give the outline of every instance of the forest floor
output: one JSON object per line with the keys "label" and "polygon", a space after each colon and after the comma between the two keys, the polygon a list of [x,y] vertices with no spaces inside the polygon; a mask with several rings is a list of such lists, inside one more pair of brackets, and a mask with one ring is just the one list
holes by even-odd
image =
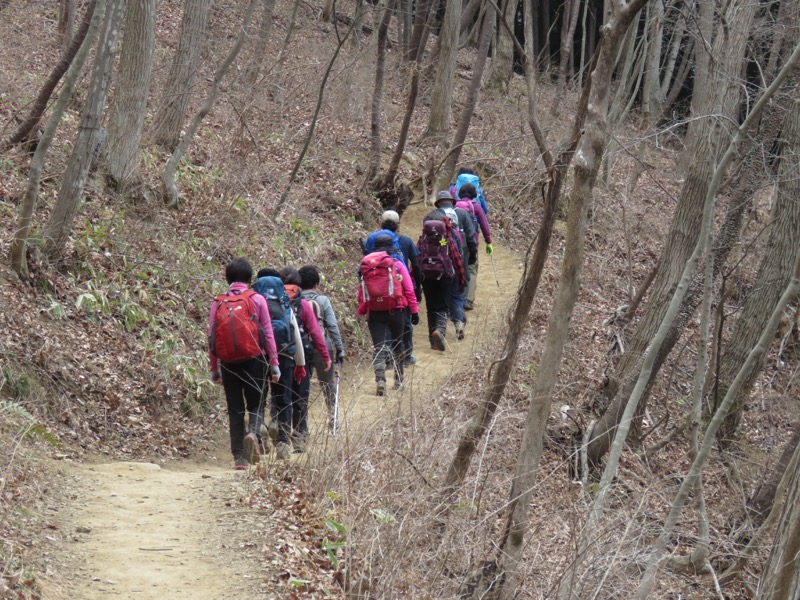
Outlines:
{"label": "forest floor", "polygon": [[[276,461],[272,452],[265,457],[260,467],[247,473],[231,470],[225,434],[221,433],[214,451],[183,460],[151,462],[110,461],[56,462],[53,486],[62,492],[50,495],[45,510],[56,514],[55,523],[49,532],[49,576],[43,586],[43,598],[97,600],[110,597],[152,599],[204,598],[215,599],[282,597],[293,592],[318,590],[324,595],[338,596],[342,591],[330,569],[304,569],[302,562],[315,552],[322,564],[326,562],[320,550],[305,544],[300,533],[310,526],[306,512],[281,508],[283,497],[302,497],[299,486],[316,460],[324,460],[330,444],[347,444],[363,428],[379,426],[380,416],[406,410],[409,404],[426,402],[448,378],[469,364],[473,356],[501,333],[511,294],[498,303],[499,291],[516,289],[521,271],[520,258],[497,242],[492,259],[482,255],[475,310],[468,313],[467,338],[456,343],[451,326],[448,352],[442,353],[429,349],[423,300],[420,325],[415,328],[416,365],[408,369],[405,387],[382,398],[374,396],[374,380],[368,360],[345,364],[340,385],[341,433],[335,439],[325,435],[317,386],[312,386],[312,440],[307,455],[296,455],[286,464]],[[405,212],[404,223],[418,223],[428,209],[418,204]]]}

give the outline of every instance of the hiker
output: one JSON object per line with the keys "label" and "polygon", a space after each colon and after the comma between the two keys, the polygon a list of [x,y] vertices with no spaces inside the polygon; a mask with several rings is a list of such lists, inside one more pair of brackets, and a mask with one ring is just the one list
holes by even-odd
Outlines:
{"label": "hiker", "polygon": [[486,246],[486,254],[491,256],[493,252],[491,233],[487,217],[477,198],[477,189],[471,184],[467,183],[461,186],[459,192],[460,198],[455,205],[469,213],[472,221],[477,225],[474,236],[476,251],[474,262],[469,262],[469,278],[465,306],[465,310],[472,310],[474,306],[478,271],[477,248],[479,241],[479,235],[482,233]]}
{"label": "hiker", "polygon": [[[329,355],[336,360],[336,375],[340,371],[345,356],[345,352],[335,313],[329,298],[315,290],[320,282],[320,273],[315,265],[307,265],[299,268],[300,284],[303,299],[309,302],[322,329]],[[311,365],[316,373],[317,377],[322,389],[329,416],[329,426],[332,434],[335,430],[334,416],[335,412],[336,392],[334,388],[334,369],[325,370],[323,357],[320,352],[313,353]]]}
{"label": "hiker", "polygon": [[392,237],[387,234],[377,235],[374,241],[374,251],[363,258],[359,268],[361,280],[357,294],[358,302],[357,314],[367,317],[368,326],[374,347],[373,366],[376,384],[376,395],[381,396],[385,395],[387,360],[392,357],[394,376],[394,389],[400,389],[403,383],[404,369],[404,350],[403,343],[404,309],[410,307],[412,325],[417,325],[419,321],[417,300],[410,275],[403,261],[394,257],[398,250],[393,243]]}
{"label": "hiker", "polygon": [[[228,263],[225,273],[229,288],[227,292],[216,297],[210,308],[208,328],[210,369],[212,381],[222,384],[225,392],[228,413],[231,450],[234,460],[234,469],[243,470],[260,460],[260,444],[259,439],[263,417],[262,389],[264,385],[266,365],[269,361],[271,380],[273,384],[281,378],[281,371],[268,308],[264,298],[248,288],[252,277],[252,267],[245,258],[237,258]],[[245,414],[248,422],[245,426]]]}
{"label": "hiker", "polygon": [[[477,245],[475,238],[474,226],[469,214],[462,209],[454,207],[454,201],[447,190],[438,192],[435,202],[436,209],[426,217],[442,220],[442,215],[446,215],[450,220],[452,232],[458,246],[463,266],[477,260]],[[451,287],[450,310],[449,316],[454,324],[457,340],[464,340],[466,321],[465,309],[466,293],[468,288],[470,274],[467,269],[465,273],[468,287],[460,287],[455,279]]]}
{"label": "hiker", "polygon": [[[400,216],[395,210],[387,210],[381,216],[381,226],[384,231],[389,231],[397,235],[396,247],[400,250],[406,266],[413,280],[415,295],[418,302],[421,298],[421,277],[419,271],[418,256],[419,252],[413,240],[408,236],[400,233]],[[405,309],[403,342],[404,346],[404,365],[408,366],[416,363],[416,358],[413,354],[413,326],[411,322],[410,306]],[[369,237],[365,247],[371,250]]]}
{"label": "hiker", "polygon": [[325,342],[311,306],[300,297],[299,276],[295,268],[287,267],[278,271],[272,269],[262,269],[253,288],[266,297],[272,319],[282,377],[272,385],[270,396],[270,412],[271,420],[268,431],[276,448],[277,459],[288,460],[291,446],[297,453],[304,452],[308,434],[307,419],[310,384],[310,367],[314,348],[319,352],[323,360],[324,370],[331,370],[331,362]]}
{"label": "hiker", "polygon": [[425,298],[428,324],[429,338],[432,349],[442,351],[446,349],[446,330],[451,309],[452,289],[462,293],[466,287],[466,274],[450,218],[442,209],[437,208],[423,219],[423,229],[418,245],[420,252],[419,262],[422,275],[422,287]]}
{"label": "hiker", "polygon": [[476,199],[487,217],[489,213],[489,207],[482,187],[480,183],[480,177],[470,168],[463,167],[458,170],[456,179],[454,183],[450,188],[451,197],[456,200],[460,199],[460,188],[465,184],[470,184],[474,186],[477,192]]}

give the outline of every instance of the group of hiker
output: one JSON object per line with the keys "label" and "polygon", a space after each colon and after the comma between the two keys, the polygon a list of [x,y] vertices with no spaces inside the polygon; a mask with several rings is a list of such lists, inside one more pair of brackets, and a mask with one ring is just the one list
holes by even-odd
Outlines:
{"label": "group of hiker", "polygon": [[[328,410],[328,427],[335,436],[338,419],[338,379],[345,353],[337,321],[330,299],[316,290],[321,278],[316,266],[260,269],[252,286],[253,270],[246,258],[235,258],[225,267],[229,291],[216,297],[211,305],[208,326],[210,364],[213,381],[221,383],[226,394],[231,448],[235,469],[246,469],[260,459],[267,436],[275,447],[277,458],[285,461],[293,452],[303,452],[308,438],[308,412],[312,371],[316,372]],[[489,256],[493,250],[487,214],[488,208],[477,174],[468,169],[461,169],[453,187],[437,194],[432,211],[424,217],[418,243],[400,232],[400,215],[394,210],[384,211],[379,229],[360,241],[364,255],[359,265],[358,314],[366,318],[373,345],[373,367],[378,397],[386,394],[387,370],[393,373],[393,389],[403,387],[405,367],[416,363],[413,347],[413,327],[419,324],[419,301],[425,299],[429,341],[433,350],[445,352],[448,322],[453,322],[456,340],[465,339],[466,312],[474,308],[478,263],[479,237],[482,233]],[[264,421],[264,406],[269,399],[269,422]]]}

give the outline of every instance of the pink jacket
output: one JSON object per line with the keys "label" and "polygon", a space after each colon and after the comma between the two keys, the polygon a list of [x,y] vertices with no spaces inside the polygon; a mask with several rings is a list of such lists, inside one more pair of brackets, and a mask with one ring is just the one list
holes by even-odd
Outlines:
{"label": "pink jacket", "polygon": [[[254,294],[252,298],[257,316],[264,336],[266,348],[262,348],[262,354],[268,355],[270,364],[276,366],[278,365],[278,356],[268,308],[264,297],[259,294]],[[207,330],[207,334],[210,339],[211,335],[218,302],[214,300],[211,305]],[[231,295],[244,292],[249,288],[246,284],[237,282],[230,285],[230,287],[226,295]],[[219,359],[209,350],[209,359],[211,372],[216,372],[219,368]]]}
{"label": "pink jacket", "polygon": [[314,346],[321,356],[324,362],[331,362],[331,358],[327,346],[324,335],[320,327],[312,306],[308,300],[301,299],[302,310],[301,320],[305,330],[311,338]]}
{"label": "pink jacket", "polygon": [[[413,282],[406,266],[402,261],[395,258],[394,260],[401,278],[401,283],[403,290],[403,298],[401,301],[400,308],[410,307],[411,314],[418,314],[419,308],[414,290]],[[368,308],[363,296],[361,286],[359,286],[358,295],[358,304],[357,315],[368,315]]]}
{"label": "pink jacket", "polygon": [[[491,244],[492,242],[488,219],[483,209],[477,201],[466,197],[465,197],[457,201],[455,206],[466,211],[470,216],[474,214],[477,219],[480,231],[483,235],[486,244]],[[476,229],[475,236],[475,242],[479,244],[479,233]]]}

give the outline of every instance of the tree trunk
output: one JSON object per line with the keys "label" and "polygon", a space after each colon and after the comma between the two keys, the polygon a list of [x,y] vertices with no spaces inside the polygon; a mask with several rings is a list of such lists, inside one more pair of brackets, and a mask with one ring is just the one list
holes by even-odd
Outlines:
{"label": "tree trunk", "polygon": [[502,94],[507,94],[513,72],[514,49],[513,30],[519,0],[504,0],[502,16],[512,29],[511,33],[503,26],[497,27],[496,42],[487,77],[486,87],[490,90],[494,90]]}
{"label": "tree trunk", "polygon": [[659,75],[661,70],[662,42],[664,18],[664,5],[660,2],[655,2],[652,8],[652,13],[650,17],[648,43],[646,57],[644,85],[642,96],[642,111],[645,124],[651,123],[654,112],[659,115],[663,99],[660,94],[661,90]]}
{"label": "tree trunk", "polygon": [[10,255],[11,266],[22,279],[27,278],[27,247],[46,156],[62,117],[67,108],[85,61],[98,34],[106,8],[106,0],[98,0],[97,4],[90,8],[93,14],[89,26],[81,44],[64,79],[64,83],[42,137],[31,160],[25,197],[20,206],[17,224],[11,244]]}
{"label": "tree trunk", "polygon": [[800,466],[793,471],[789,481],[787,494],[771,551],[763,570],[762,576],[760,581],[756,600],[797,600],[800,596]]}
{"label": "tree trunk", "polygon": [[26,140],[35,127],[39,124],[54,90],[75,59],[76,55],[83,44],[92,21],[97,0],[91,0],[86,8],[82,22],[74,36],[70,45],[62,55],[58,63],[53,69],[38,94],[27,117],[17,128],[0,146],[0,153],[4,152],[13,146]]}
{"label": "tree trunk", "polygon": [[[687,174],[676,211],[673,217],[659,269],[650,292],[650,299],[645,306],[642,317],[633,334],[627,352],[623,354],[608,387],[609,407],[594,429],[588,452],[591,463],[597,464],[606,451],[615,428],[628,400],[626,395],[618,394],[620,386],[630,384],[636,377],[642,357],[665,314],[676,285],[699,236],[703,203],[711,178],[713,164],[721,146],[730,135],[717,119],[698,118],[689,124],[687,155],[692,157],[687,167]],[[720,114],[728,117],[726,124],[735,122],[741,98],[741,89],[736,80],[730,79],[729,74],[739,72],[742,67],[745,47],[755,6],[747,0],[732,0],[726,18],[726,23],[737,23],[736,27],[729,27],[729,35],[718,35],[713,54],[718,58],[706,84],[709,90],[707,107],[697,107],[694,114],[699,117],[704,114]]]}
{"label": "tree trunk", "polygon": [[437,179],[437,189],[446,189],[452,179],[464,143],[469,129],[480,91],[481,81],[486,63],[488,51],[494,29],[496,13],[492,5],[488,5],[481,30],[481,40],[465,102],[451,148]]}
{"label": "tree trunk", "polygon": [[377,32],[377,44],[376,67],[371,112],[371,140],[369,165],[365,181],[369,184],[380,173],[380,166],[382,141],[381,128],[381,113],[386,63],[386,53],[391,17],[397,4],[397,0],[388,0]]}
{"label": "tree trunk", "polygon": [[186,152],[200,124],[213,106],[217,96],[220,84],[228,69],[239,53],[248,35],[250,25],[257,0],[250,0],[247,6],[238,38],[224,60],[215,73],[211,89],[202,106],[194,117],[182,139],[166,164],[162,177],[162,183],[164,199],[167,205],[172,208],[179,208],[179,195],[175,182],[175,176],[178,164]]}
{"label": "tree trunk", "polygon": [[196,73],[200,58],[202,46],[205,40],[209,8],[211,0],[185,0],[180,36],[177,48],[168,77],[162,103],[152,123],[150,134],[154,142],[171,152],[177,148],[181,138],[181,131],[191,99]]}
{"label": "tree trunk", "polygon": [[61,46],[64,51],[73,43],[73,35],[76,7],[76,0],[59,0],[59,10],[57,31],[59,35]]}
{"label": "tree trunk", "polygon": [[[800,245],[800,184],[797,175],[800,170],[800,97],[795,86],[783,129],[785,144],[781,156],[776,199],[770,221],[770,233],[764,255],[750,293],[719,364],[719,375],[710,398],[711,405],[716,409],[726,394],[729,386],[767,322],[769,315],[791,276],[791,270]],[[760,367],[742,385],[739,395],[735,398],[731,410],[719,432],[719,441],[724,444],[729,443],[737,431],[746,400],[759,373]]]}
{"label": "tree trunk", "polygon": [[103,153],[109,176],[114,185],[122,190],[138,181],[141,140],[147,104],[155,39],[155,24],[157,0],[128,0],[123,39],[117,83],[110,111],[109,123],[107,129],[108,134]]}
{"label": "tree trunk", "polygon": [[459,23],[461,0],[447,0],[445,13],[440,34],[440,43],[435,75],[431,97],[430,117],[426,135],[438,139],[443,138],[448,133],[450,125],[452,112],[453,84],[455,75],[456,55],[458,48]]}
{"label": "tree trunk", "polygon": [[53,260],[60,257],[72,229],[72,223],[78,211],[90,167],[93,160],[99,133],[102,123],[111,82],[118,37],[127,0],[111,0],[105,18],[102,35],[95,59],[95,64],[86,104],[83,111],[78,131],[54,208],[42,232],[45,253]]}
{"label": "tree trunk", "polygon": [[[266,56],[267,44],[271,34],[274,10],[276,4],[276,0],[264,0],[264,5],[259,28],[259,35],[254,48],[250,62],[245,72],[244,81],[250,86],[254,86],[260,75],[262,65]],[[323,20],[329,21],[331,16],[325,17],[325,13],[323,10]]]}
{"label": "tree trunk", "polygon": [[[423,48],[419,47],[414,50],[410,49],[406,58],[411,61],[410,70],[410,79],[406,104],[406,109],[400,131],[398,141],[386,172],[382,175],[378,175],[370,184],[373,191],[383,198],[393,198],[393,194],[389,192],[394,189],[395,180],[408,138],[410,126],[419,92],[420,66],[418,58],[422,56]],[[427,12],[430,6],[430,0],[423,0],[418,6],[415,22],[414,33],[412,37],[412,43],[424,44],[427,36],[425,35]],[[381,200],[387,208],[395,205],[394,200]]]}
{"label": "tree trunk", "polygon": [[800,421],[794,427],[794,432],[783,451],[778,462],[769,475],[760,480],[761,485],[747,504],[746,508],[752,519],[754,527],[759,528],[764,522],[771,510],[775,500],[777,490],[800,443]]}
{"label": "tree trunk", "polygon": [[569,75],[569,64],[573,59],[573,54],[572,52],[580,7],[578,0],[569,0],[563,4],[564,8],[562,22],[558,78],[558,88],[563,92],[566,86]]}

